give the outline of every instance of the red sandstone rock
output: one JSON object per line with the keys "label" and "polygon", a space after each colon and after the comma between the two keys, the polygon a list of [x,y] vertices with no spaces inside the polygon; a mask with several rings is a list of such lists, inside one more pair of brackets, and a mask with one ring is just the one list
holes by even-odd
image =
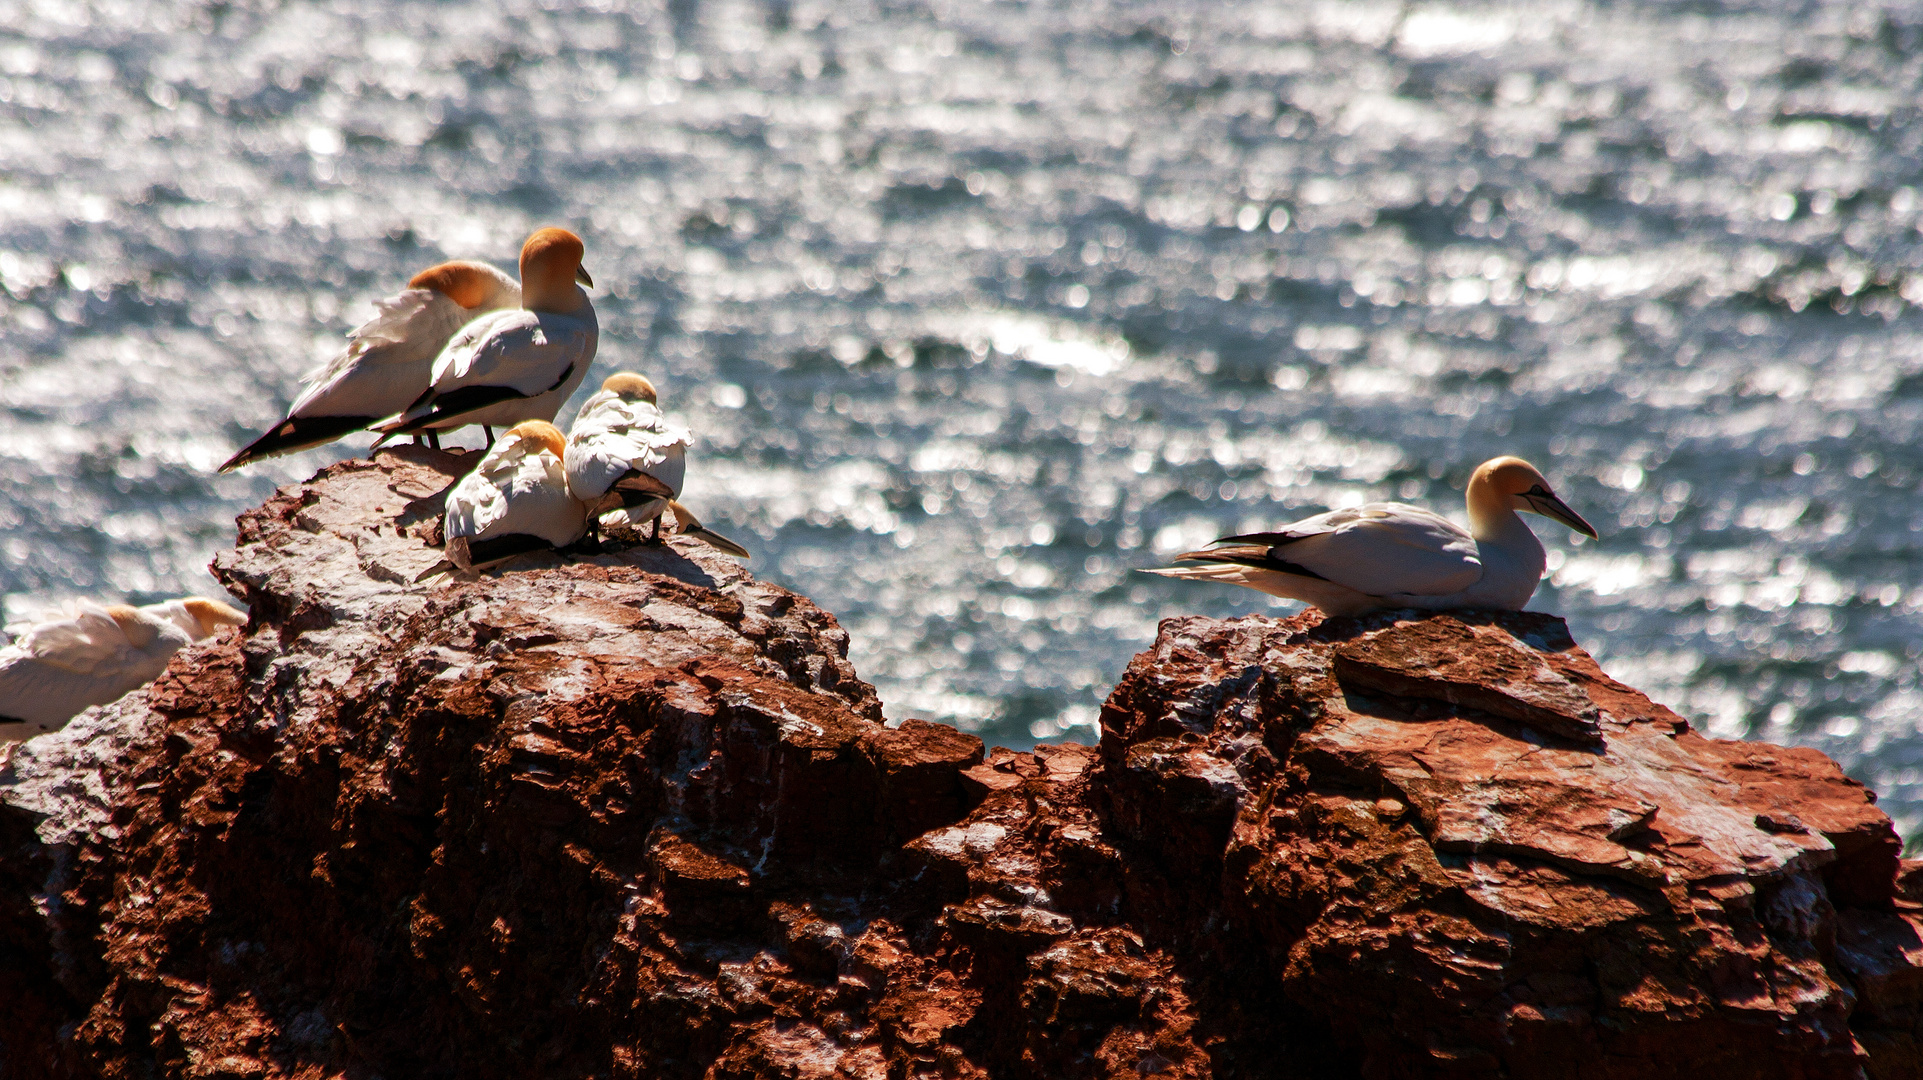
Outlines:
{"label": "red sandstone rock", "polygon": [[939,724],[886,726],[830,615],[693,544],[528,558],[476,579],[414,586],[455,456],[409,449],[335,467],[241,518],[241,545],[216,568],[254,611],[246,633],[183,651],[158,684],[21,751],[0,800],[0,1077],[1149,1077],[1923,1077],[1923,904],[1885,816],[1821,754],[1697,737],[1681,719],[1607,676],[1545,615],[1171,620],[1110,697],[1101,746],[995,750]]}

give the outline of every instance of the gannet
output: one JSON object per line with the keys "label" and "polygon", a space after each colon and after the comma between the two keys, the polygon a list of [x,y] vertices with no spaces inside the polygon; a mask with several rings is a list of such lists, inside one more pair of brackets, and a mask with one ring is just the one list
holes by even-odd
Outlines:
{"label": "gannet", "polygon": [[696,538],[724,553],[743,559],[750,559],[751,555],[743,546],[705,527],[697,517],[680,502],[670,499],[665,507],[673,513],[679,526],[678,533]]}
{"label": "gannet", "polygon": [[1372,503],[1313,516],[1276,531],[1224,537],[1214,543],[1227,546],[1184,553],[1175,558],[1206,565],[1152,569],[1145,572],[1183,579],[1221,581],[1308,603],[1332,615],[1352,615],[1383,608],[1478,608],[1520,610],[1532,596],[1546,564],[1542,544],[1515,511],[1522,510],[1546,516],[1594,539],[1598,533],[1555,495],[1537,468],[1518,458],[1507,456],[1489,460],[1476,469],[1465,492],[1470,531],[1428,510],[1399,503]]}
{"label": "gannet", "polygon": [[306,387],[283,419],[219,467],[223,473],[258,460],[322,445],[365,428],[408,407],[429,387],[435,360],[456,332],[478,316],[504,308],[520,308],[521,286],[496,267],[479,262],[451,261],[418,273],[398,295],[375,301],[377,315],[351,332],[346,350],[302,377]]}
{"label": "gannet", "polygon": [[598,325],[592,304],[579,285],[592,285],[592,278],[580,267],[584,246],[575,234],[560,228],[542,228],[526,239],[520,258],[522,308],[494,312],[471,322],[451,339],[433,363],[430,385],[399,415],[372,427],[389,436],[480,424],[492,445],[492,428],[532,419],[550,421],[584,378],[597,348]]}
{"label": "gannet", "polygon": [[197,596],[139,607],[78,602],[69,617],[37,624],[0,651],[0,742],[16,741],[61,728],[74,716],[90,706],[110,703],[156,678],[179,648],[212,635],[222,626],[244,624],[247,615],[222,603]]}
{"label": "gannet", "polygon": [[636,528],[653,521],[653,539],[659,540],[661,513],[681,491],[690,436],[685,427],[669,423],[658,409],[656,388],[643,376],[623,371],[609,377],[579,411],[568,437],[565,460],[569,489],[588,507],[589,531],[596,532],[601,515],[622,508],[630,525]]}
{"label": "gannet", "polygon": [[586,507],[569,493],[563,462],[566,444],[559,430],[546,421],[529,420],[510,428],[485,454],[475,469],[457,482],[447,495],[444,523],[445,560],[416,577],[419,581],[452,567],[479,569],[527,552],[565,547],[582,538],[586,529]]}

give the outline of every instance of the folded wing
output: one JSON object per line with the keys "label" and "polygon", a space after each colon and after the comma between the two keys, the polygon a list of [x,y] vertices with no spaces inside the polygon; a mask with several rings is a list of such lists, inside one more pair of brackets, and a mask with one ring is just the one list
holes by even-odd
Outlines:
{"label": "folded wing", "polygon": [[584,407],[569,436],[565,460],[570,488],[585,501],[593,501],[613,489],[622,488],[622,505],[633,505],[635,495],[675,497],[680,493],[685,476],[686,450],[691,437],[685,428],[668,423],[654,404],[599,395]]}
{"label": "folded wing", "polygon": [[580,320],[550,313],[516,309],[498,312],[473,322],[450,341],[434,364],[432,385],[395,420],[375,426],[377,430],[396,435],[459,424],[461,416],[516,399],[532,398],[559,389],[591,362],[596,334]]}
{"label": "folded wing", "polygon": [[1278,531],[1225,537],[1217,543],[1235,546],[1186,554],[1183,558],[1231,562],[1312,576],[1370,595],[1446,595],[1465,590],[1480,580],[1483,570],[1475,540],[1459,526],[1434,513],[1404,504],[1380,503],[1329,512],[1300,521]]}

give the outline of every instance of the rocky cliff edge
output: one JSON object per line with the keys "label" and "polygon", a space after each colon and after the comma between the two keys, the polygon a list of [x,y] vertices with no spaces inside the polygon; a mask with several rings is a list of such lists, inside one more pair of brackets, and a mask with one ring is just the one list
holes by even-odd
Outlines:
{"label": "rocky cliff edge", "polygon": [[159,683],[22,750],[0,786],[0,1077],[851,1077],[1923,1077],[1923,879],[1869,793],[1815,751],[1703,739],[1671,712],[1603,674],[1553,617],[1531,614],[1167,621],[1105,705],[1101,746],[995,750],[940,724],[886,726],[832,616],[691,543],[527,558],[479,578],[416,585],[458,457],[410,448],[332,467],[241,518],[239,544],[214,569],[253,612],[245,632],[183,652]]}

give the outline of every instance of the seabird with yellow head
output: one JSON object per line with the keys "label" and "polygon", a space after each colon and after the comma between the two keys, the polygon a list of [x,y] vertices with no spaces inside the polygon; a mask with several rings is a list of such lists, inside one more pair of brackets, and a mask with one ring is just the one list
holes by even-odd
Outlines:
{"label": "seabird with yellow head", "polygon": [[598,343],[598,321],[583,286],[592,286],[592,279],[581,266],[585,245],[569,230],[549,227],[538,230],[527,238],[520,257],[522,308],[499,311],[470,323],[451,339],[434,362],[429,386],[400,414],[372,428],[389,436],[450,429],[471,424],[481,424],[491,446],[492,428],[534,419],[550,422],[585,377]]}
{"label": "seabird with yellow head", "polygon": [[302,377],[306,387],[282,419],[219,467],[222,473],[256,461],[322,445],[366,428],[408,407],[428,388],[436,359],[455,334],[472,321],[491,312],[521,307],[521,287],[513,278],[489,264],[451,260],[418,273],[398,295],[375,301],[377,316],[350,332],[348,348]]}
{"label": "seabird with yellow head", "polygon": [[1431,511],[1399,503],[1372,503],[1313,516],[1271,532],[1223,537],[1214,547],[1175,556],[1202,565],[1151,569],[1145,572],[1176,578],[1225,582],[1310,604],[1332,615],[1353,615],[1384,608],[1474,608],[1520,610],[1533,595],[1546,564],[1544,548],[1517,511],[1540,514],[1594,539],[1597,531],[1555,494],[1539,470],[1519,457],[1505,456],[1486,461],[1472,473],[1465,495],[1470,526],[1468,530]]}

